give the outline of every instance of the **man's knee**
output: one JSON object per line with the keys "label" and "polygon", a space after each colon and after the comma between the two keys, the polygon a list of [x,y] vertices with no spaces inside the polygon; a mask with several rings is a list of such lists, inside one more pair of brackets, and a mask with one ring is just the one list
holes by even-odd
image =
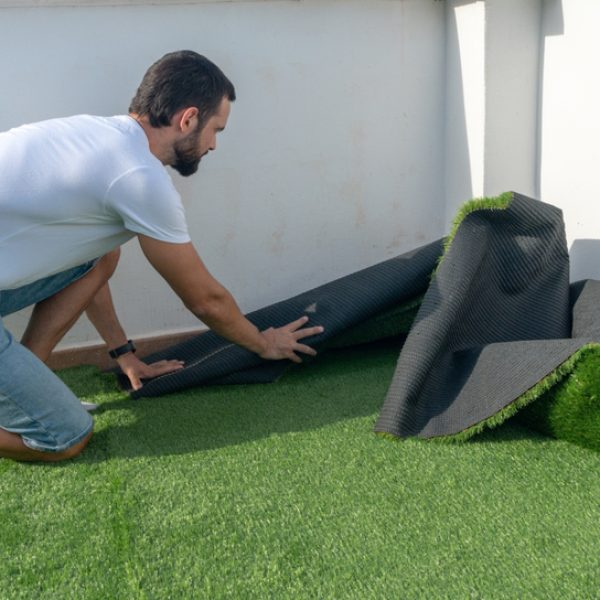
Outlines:
{"label": "man's knee", "polygon": [[57,452],[44,451],[31,448],[25,444],[21,436],[10,432],[0,428],[0,458],[6,458],[18,461],[33,462],[58,462],[74,458],[81,453],[88,443],[92,435],[92,430],[79,442],[67,449]]}
{"label": "man's knee", "polygon": [[73,446],[60,452],[39,452],[41,460],[45,462],[57,462],[71,459],[79,455],[87,445],[93,434],[93,431],[90,431],[85,438]]}
{"label": "man's knee", "polygon": [[101,269],[107,281],[111,277],[115,270],[117,266],[120,256],[120,249],[118,246],[117,248],[108,253],[100,258],[96,266]]}

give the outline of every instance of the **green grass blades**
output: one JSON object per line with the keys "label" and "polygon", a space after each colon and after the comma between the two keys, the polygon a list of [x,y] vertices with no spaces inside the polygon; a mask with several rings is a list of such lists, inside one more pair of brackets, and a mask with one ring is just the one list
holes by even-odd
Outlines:
{"label": "green grass blades", "polygon": [[393,341],[328,352],[306,369],[299,368],[275,384],[202,388],[160,398],[132,401],[117,390],[113,378],[91,369],[73,369],[63,375],[82,397],[101,405],[95,416],[96,433],[84,455],[66,464],[31,465],[0,461],[0,598],[4,600],[41,598],[45,600],[244,599],[521,598],[593,599],[600,588],[600,477],[600,454],[508,423],[460,445],[432,444],[415,439],[391,444],[371,432],[396,363],[399,342]]}
{"label": "green grass blades", "polygon": [[451,224],[450,232],[444,242],[443,252],[438,262],[436,269],[438,269],[449,249],[463,220],[471,213],[481,210],[503,210],[509,207],[513,197],[513,192],[505,192],[495,197],[484,197],[472,199],[463,203],[458,210]]}
{"label": "green grass blades", "polygon": [[460,225],[467,215],[476,211],[483,210],[505,210],[510,204],[513,197],[513,192],[505,192],[495,197],[487,197],[477,198],[464,202],[458,210],[453,220],[449,234],[447,238],[444,250],[445,255],[456,234]]}
{"label": "green grass blades", "polygon": [[519,414],[518,418],[525,424],[550,436],[568,441],[600,452],[600,344],[588,344],[572,357],[570,372],[555,385],[544,391],[540,398]]}

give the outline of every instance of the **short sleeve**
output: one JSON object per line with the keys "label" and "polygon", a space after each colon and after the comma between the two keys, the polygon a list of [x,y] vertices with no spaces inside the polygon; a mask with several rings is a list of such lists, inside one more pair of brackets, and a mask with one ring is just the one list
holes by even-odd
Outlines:
{"label": "short sleeve", "polygon": [[190,241],[184,209],[180,196],[167,173],[149,167],[143,166],[129,170],[112,182],[107,191],[105,198],[105,206],[108,211],[119,215],[126,229],[166,242],[177,243],[186,243]]}

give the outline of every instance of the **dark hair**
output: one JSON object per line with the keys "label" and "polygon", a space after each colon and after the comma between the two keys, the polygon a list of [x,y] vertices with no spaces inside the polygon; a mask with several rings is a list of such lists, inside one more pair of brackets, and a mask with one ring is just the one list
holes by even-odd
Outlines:
{"label": "dark hair", "polygon": [[189,50],[184,50],[166,54],[147,70],[129,108],[129,112],[148,117],[151,127],[169,126],[175,113],[180,109],[193,106],[199,109],[199,123],[203,123],[217,112],[221,102],[224,97],[233,102],[236,96],[234,86],[219,68],[205,57]]}

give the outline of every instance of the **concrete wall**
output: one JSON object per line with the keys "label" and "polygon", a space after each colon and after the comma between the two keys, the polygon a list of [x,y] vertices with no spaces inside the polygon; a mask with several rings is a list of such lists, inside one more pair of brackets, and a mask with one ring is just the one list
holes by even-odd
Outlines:
{"label": "concrete wall", "polygon": [[584,278],[600,279],[600,187],[598,177],[600,166],[600,153],[598,142],[600,135],[600,79],[598,75],[600,48],[598,29],[600,22],[600,2],[592,0],[544,0],[541,45],[543,56],[541,67],[540,126],[540,191],[542,199],[561,207],[564,213],[571,256],[571,276],[573,280]]}
{"label": "concrete wall", "polygon": [[[227,131],[220,135],[218,151],[205,160],[198,175],[187,180],[172,174],[185,199],[192,237],[210,270],[233,292],[244,311],[255,309],[400,253],[444,234],[443,158],[445,3],[432,0],[331,0],[279,1],[135,5],[104,6],[0,8],[0,74],[3,92],[0,129],[50,117],[80,113],[123,114],[146,67],[167,51],[189,47],[215,60],[236,84],[238,95]],[[150,336],[201,327],[144,261],[135,242],[127,245],[112,286],[119,315],[130,337]],[[97,334],[83,319],[63,341],[62,347],[98,342]],[[28,312],[5,319],[16,335],[25,327]]]}
{"label": "concrete wall", "polygon": [[512,189],[537,198],[536,174],[539,61],[539,37],[542,6],[540,0],[448,0],[446,70],[446,174],[445,178],[446,222],[450,222],[461,203],[473,197],[493,196]]}
{"label": "concrete wall", "polygon": [[449,1],[447,3],[446,70],[445,113],[444,123],[445,155],[444,197],[445,223],[449,224],[460,204],[476,195],[483,195],[485,126],[485,6],[483,2]]}

